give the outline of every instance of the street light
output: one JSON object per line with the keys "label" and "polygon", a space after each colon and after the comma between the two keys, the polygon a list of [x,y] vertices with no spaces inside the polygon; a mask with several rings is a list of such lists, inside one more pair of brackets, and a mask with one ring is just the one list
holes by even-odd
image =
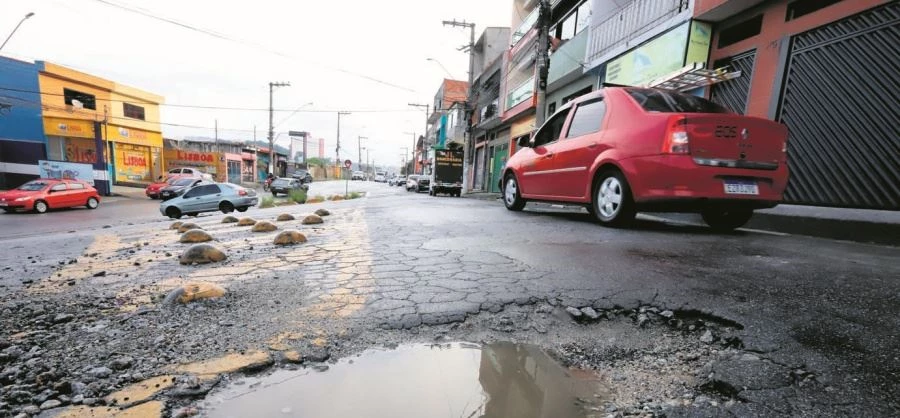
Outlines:
{"label": "street light", "polygon": [[456,79],[439,60],[430,57],[425,60],[433,62],[435,63],[442,68],[450,79]]}
{"label": "street light", "polygon": [[17,31],[24,21],[32,17],[36,13],[32,12],[29,12],[23,17],[13,30],[0,47],[0,50],[4,49],[3,48],[7,43],[13,35]]}

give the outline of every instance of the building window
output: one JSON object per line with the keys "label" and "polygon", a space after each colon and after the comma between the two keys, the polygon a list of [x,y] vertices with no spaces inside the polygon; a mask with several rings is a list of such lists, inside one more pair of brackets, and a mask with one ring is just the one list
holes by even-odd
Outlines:
{"label": "building window", "polygon": [[787,10],[786,21],[796,19],[824,8],[840,2],[841,0],[799,0],[788,4]]}
{"label": "building window", "polygon": [[145,120],[145,111],[143,107],[134,105],[127,103],[123,103],[124,113],[125,117],[134,119]]}
{"label": "building window", "polygon": [[719,48],[723,48],[736,43],[760,34],[762,25],[763,15],[761,14],[722,30],[719,35],[717,47]]}
{"label": "building window", "polygon": [[537,21],[539,8],[535,7],[533,11],[524,19],[522,23],[512,35],[512,44],[513,46],[517,44],[535,25]]}
{"label": "building window", "polygon": [[74,99],[81,103],[81,106],[86,109],[96,110],[96,100],[95,96],[66,88],[64,88],[64,96],[65,104],[74,106],[73,101]]}
{"label": "building window", "polygon": [[567,40],[572,38],[590,25],[591,7],[591,1],[587,0],[571,10],[570,14],[559,21],[554,29],[550,33],[560,40]]}
{"label": "building window", "polygon": [[588,86],[588,87],[582,89],[568,96],[565,96],[560,103],[565,104],[571,101],[572,100],[589,93],[592,91],[592,86]]}

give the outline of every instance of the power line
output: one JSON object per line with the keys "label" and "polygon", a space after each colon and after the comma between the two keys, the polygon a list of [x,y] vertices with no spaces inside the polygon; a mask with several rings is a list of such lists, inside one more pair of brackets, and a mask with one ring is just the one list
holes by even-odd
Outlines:
{"label": "power line", "polygon": [[383,85],[413,93],[418,93],[413,89],[385,81],[360,73],[354,71],[341,68],[333,67],[304,58],[303,59],[293,56],[271,49],[259,44],[234,38],[211,30],[201,28],[169,18],[159,16],[144,10],[119,4],[106,0],[93,0],[99,3],[143,16],[149,18],[171,24],[189,30],[227,41],[241,44],[262,50],[269,53],[294,60],[301,60],[305,63],[311,63],[327,69],[362,78]]}
{"label": "power line", "polygon": [[[140,100],[126,100],[95,98],[95,101],[108,102],[114,103],[147,104],[170,107],[212,110],[247,111],[264,111],[268,112],[269,108],[252,108],[236,107],[182,104],[168,103],[157,103]],[[37,94],[48,96],[65,97],[65,94],[18,89],[9,87],[0,87],[0,90],[21,93]],[[342,110],[316,109],[274,109],[274,111],[281,112],[306,113],[333,113]],[[367,113],[396,113],[413,111],[413,109],[404,108],[402,109],[370,109],[352,110],[352,112]],[[15,96],[3,96],[12,98]]]}

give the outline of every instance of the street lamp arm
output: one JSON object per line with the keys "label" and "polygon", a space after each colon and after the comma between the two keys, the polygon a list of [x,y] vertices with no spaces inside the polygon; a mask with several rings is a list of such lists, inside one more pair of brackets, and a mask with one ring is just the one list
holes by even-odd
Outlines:
{"label": "street lamp arm", "polygon": [[30,12],[24,16],[4,41],[2,45],[0,45],[0,49],[1,51],[19,28],[24,22],[26,20],[34,16],[34,12]]}

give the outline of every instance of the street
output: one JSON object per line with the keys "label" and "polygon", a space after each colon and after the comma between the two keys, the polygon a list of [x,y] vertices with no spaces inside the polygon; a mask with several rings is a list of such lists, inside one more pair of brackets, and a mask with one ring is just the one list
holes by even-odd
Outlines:
{"label": "street", "polygon": [[[108,394],[152,376],[173,375],[177,383],[117,405],[150,408],[150,398],[161,412],[200,407],[240,378],[208,378],[246,369],[276,371],[346,359],[367,349],[419,343],[510,342],[534,344],[565,366],[591,370],[609,392],[592,410],[601,415],[750,416],[896,416],[900,408],[897,302],[900,252],[897,248],[743,231],[722,235],[699,226],[661,222],[645,216],[631,229],[601,228],[580,211],[539,205],[520,213],[507,212],[499,201],[430,196],[370,182],[350,182],[350,190],[368,193],[360,199],[247,211],[244,215],[302,231],[310,241],[293,247],[273,247],[272,233],[251,233],[244,227],[221,223],[222,213],[207,214],[194,219],[229,257],[219,264],[179,265],[178,256],[187,247],[169,227],[171,221],[153,213],[159,201],[120,198],[96,211],[74,210],[44,214],[0,215],[5,251],[0,257],[0,293],[3,299],[0,341],[0,417],[55,399],[99,408]],[[183,283],[209,282],[228,290],[224,297],[168,306],[161,299]],[[331,210],[320,225],[301,225],[299,221],[273,222],[280,212],[303,216],[319,208]],[[200,380],[186,379],[177,367],[212,359]],[[343,194],[344,182],[316,182],[309,195]],[[216,369],[214,360],[258,352],[251,360],[232,358]]]}

